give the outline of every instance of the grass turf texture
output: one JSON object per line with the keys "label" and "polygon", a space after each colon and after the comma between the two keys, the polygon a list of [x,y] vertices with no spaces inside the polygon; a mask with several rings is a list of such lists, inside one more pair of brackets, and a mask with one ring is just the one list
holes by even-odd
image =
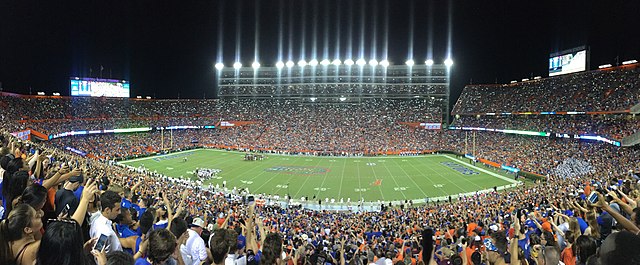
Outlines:
{"label": "grass turf texture", "polygon": [[282,196],[289,194],[295,199],[305,196],[311,198],[315,196],[320,199],[334,198],[338,203],[342,197],[346,203],[348,197],[354,202],[362,198],[366,201],[391,201],[424,199],[471,192],[511,184],[512,176],[504,175],[479,165],[475,168],[465,160],[457,160],[453,156],[433,155],[410,157],[391,156],[387,157],[333,157],[289,156],[269,154],[264,161],[243,161],[244,153],[220,150],[200,149],[183,152],[126,161],[121,163],[139,168],[142,164],[147,169],[172,177],[194,178],[193,171],[198,168],[222,169],[218,179],[207,180],[204,185],[227,182],[227,187],[248,187],[251,193],[278,194]]}

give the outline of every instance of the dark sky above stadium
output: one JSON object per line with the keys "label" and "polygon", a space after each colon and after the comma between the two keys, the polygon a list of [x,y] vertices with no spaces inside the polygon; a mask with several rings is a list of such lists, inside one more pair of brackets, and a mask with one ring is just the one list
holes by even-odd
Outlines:
{"label": "dark sky above stadium", "polygon": [[1,0],[0,5],[0,80],[5,91],[26,93],[39,91],[69,93],[68,77],[73,76],[98,76],[103,65],[102,76],[130,80],[133,95],[149,95],[161,98],[201,98],[214,96],[215,78],[214,63],[221,60],[230,66],[238,57],[246,67],[257,57],[263,65],[274,65],[278,58],[298,60],[324,57],[345,59],[358,57],[382,59],[386,56],[393,64],[402,64],[411,55],[417,63],[423,63],[429,54],[438,62],[442,62],[450,51],[454,64],[451,90],[454,101],[466,83],[506,83],[512,80],[547,75],[548,57],[550,53],[583,45],[591,47],[591,70],[602,64],[640,58],[640,1],[618,0],[595,1],[514,1],[367,0],[363,1],[334,0],[324,1],[296,0],[180,1],[15,1]]}

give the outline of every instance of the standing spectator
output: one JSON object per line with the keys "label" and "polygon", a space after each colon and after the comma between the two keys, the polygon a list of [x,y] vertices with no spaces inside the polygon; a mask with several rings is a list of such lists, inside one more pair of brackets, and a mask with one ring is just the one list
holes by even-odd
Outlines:
{"label": "standing spectator", "polygon": [[205,223],[201,218],[195,218],[192,222],[188,231],[189,235],[185,245],[186,253],[190,254],[191,261],[193,265],[199,265],[202,261],[206,261],[208,257],[207,252],[204,241],[201,237]]}
{"label": "standing spectator", "polygon": [[81,175],[69,178],[69,181],[64,184],[62,189],[57,191],[55,197],[55,212],[56,216],[60,214],[67,205],[69,206],[68,215],[69,216],[73,215],[77,208],[78,204],[78,199],[74,193],[80,186],[83,182],[83,178]]}
{"label": "standing spectator", "polygon": [[112,227],[112,222],[120,213],[121,206],[120,204],[122,199],[118,194],[112,191],[107,191],[100,196],[101,207],[102,205],[102,211],[97,213],[98,216],[92,219],[89,234],[91,238],[98,238],[103,234],[108,237],[107,245],[104,252],[117,251],[123,251],[118,237]]}

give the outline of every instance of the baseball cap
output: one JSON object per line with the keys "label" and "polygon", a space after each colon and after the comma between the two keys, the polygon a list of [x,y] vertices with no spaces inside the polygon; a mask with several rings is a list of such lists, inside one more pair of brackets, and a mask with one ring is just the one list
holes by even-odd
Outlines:
{"label": "baseball cap", "polygon": [[204,228],[204,226],[205,222],[200,218],[194,218],[191,225],[189,226],[191,227],[195,227],[195,226],[199,227]]}

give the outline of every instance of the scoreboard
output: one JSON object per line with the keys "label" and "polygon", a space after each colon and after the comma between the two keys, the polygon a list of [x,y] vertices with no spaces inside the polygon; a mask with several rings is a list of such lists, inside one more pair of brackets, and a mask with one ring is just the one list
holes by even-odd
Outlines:
{"label": "scoreboard", "polygon": [[130,97],[130,84],[125,80],[104,79],[94,78],[81,78],[75,77],[70,79],[70,95],[73,96],[107,97],[123,97],[127,98]]}

